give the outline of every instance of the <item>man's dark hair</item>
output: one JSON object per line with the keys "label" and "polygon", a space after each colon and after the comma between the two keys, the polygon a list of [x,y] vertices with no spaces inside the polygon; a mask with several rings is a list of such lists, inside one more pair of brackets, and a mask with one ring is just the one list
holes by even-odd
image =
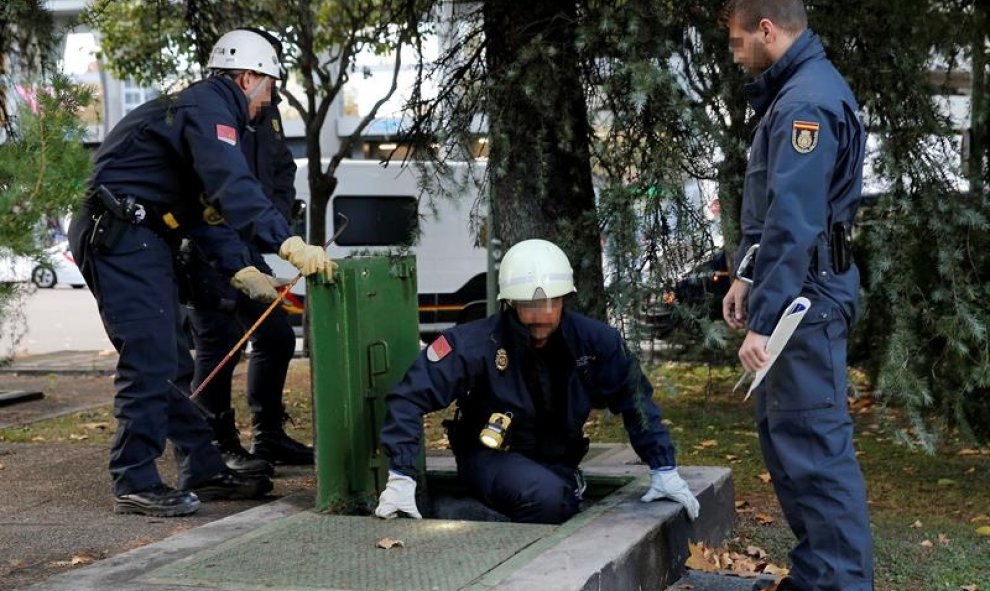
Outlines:
{"label": "man's dark hair", "polygon": [[790,33],[798,33],[807,27],[807,15],[803,0],[728,0],[723,7],[721,21],[724,26],[728,26],[731,19],[736,18],[743,29],[748,32],[755,31],[761,19],[768,19],[782,29]]}

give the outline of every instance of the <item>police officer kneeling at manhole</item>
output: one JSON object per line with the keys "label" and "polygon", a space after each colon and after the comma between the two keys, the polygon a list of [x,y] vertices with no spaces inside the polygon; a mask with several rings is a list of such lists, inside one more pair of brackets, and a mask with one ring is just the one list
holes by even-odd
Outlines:
{"label": "police officer kneeling at manhole", "polygon": [[561,523],[578,512],[585,483],[578,468],[590,445],[582,430],[592,408],[606,408],[621,416],[635,452],[650,466],[651,484],[642,501],[667,498],[682,504],[692,520],[699,514],[699,504],[677,471],[673,444],[652,399],[652,387],[616,329],[564,308],[564,296],[575,292],[572,269],[564,252],[551,242],[536,239],[520,242],[506,252],[499,271],[501,311],[485,319],[448,329],[423,351],[397,387],[387,395],[387,414],[381,435],[382,446],[390,459],[390,476],[374,514],[387,519],[401,513],[421,519],[415,502],[416,462],[423,430],[423,415],[457,403],[456,419],[446,423],[449,442],[456,458],[459,478],[472,495],[516,522]]}

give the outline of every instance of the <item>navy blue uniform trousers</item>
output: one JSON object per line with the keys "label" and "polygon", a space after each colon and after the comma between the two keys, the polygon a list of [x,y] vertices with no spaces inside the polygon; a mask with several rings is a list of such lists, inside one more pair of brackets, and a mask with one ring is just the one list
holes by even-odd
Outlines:
{"label": "navy blue uniform trousers", "polygon": [[83,207],[70,226],[70,246],[85,279],[96,299],[106,332],[119,355],[115,378],[114,412],[118,425],[112,444],[109,466],[115,495],[126,494],[148,489],[162,483],[154,461],[163,454],[166,439],[173,441],[179,461],[179,488],[189,488],[215,475],[225,467],[220,454],[211,442],[212,433],[202,414],[186,396],[168,383],[189,372],[192,363],[187,344],[181,334],[178,297],[171,250],[163,239],[144,225],[129,225],[111,253],[96,253],[88,247],[92,224],[89,211]]}
{"label": "navy blue uniform trousers", "polygon": [[757,388],[756,420],[763,456],[784,513],[798,543],[790,553],[792,567],[790,575],[801,589],[839,591],[872,591],[872,543],[863,477],[853,448],[853,426],[846,399],[847,380],[846,375],[847,321],[835,306],[824,310],[813,308],[799,326],[762,384]]}
{"label": "navy blue uniform trousers", "polygon": [[476,449],[456,456],[459,476],[471,493],[493,509],[505,515],[514,522],[544,523],[559,524],[576,514],[580,508],[580,498],[576,491],[578,485],[576,470],[567,466],[542,464],[519,453],[497,451],[486,449]]}
{"label": "navy blue uniform trousers", "polygon": [[[295,337],[286,312],[278,306],[261,324],[250,339],[252,350],[248,365],[247,397],[251,413],[280,418],[283,412],[282,401],[286,374],[295,350]],[[194,382],[197,387],[214,369],[248,329],[269,306],[238,294],[233,312],[211,309],[193,308],[190,313],[196,345],[196,358]],[[231,408],[231,376],[240,357],[239,350],[235,355],[203,390],[200,395],[200,402],[212,412],[219,413]]]}

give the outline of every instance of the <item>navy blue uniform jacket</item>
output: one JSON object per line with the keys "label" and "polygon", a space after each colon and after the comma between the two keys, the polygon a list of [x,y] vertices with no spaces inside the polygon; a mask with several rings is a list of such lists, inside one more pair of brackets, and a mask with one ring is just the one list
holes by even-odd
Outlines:
{"label": "navy blue uniform jacket", "polygon": [[288,223],[264,193],[263,188],[249,166],[240,145],[248,122],[247,98],[232,80],[217,76],[196,83],[176,95],[165,96],[145,103],[130,113],[112,130],[95,155],[92,185],[104,185],[119,196],[132,196],[142,202],[175,212],[187,230],[202,230],[200,195],[219,209],[228,225],[210,226],[205,246],[212,255],[226,262],[225,268],[235,270],[251,264],[241,239],[253,240],[275,250],[292,234]]}
{"label": "navy blue uniform jacket", "polygon": [[[462,423],[469,428],[464,440],[477,442],[481,426],[469,418],[474,415],[483,423],[492,412],[511,412],[513,416],[509,434],[511,450],[526,454],[541,449],[540,436],[552,436],[557,441],[578,444],[583,440],[583,428],[592,408],[607,408],[622,417],[632,445],[639,456],[652,468],[675,466],[675,453],[668,432],[652,399],[652,387],[617,331],[598,321],[565,309],[558,330],[569,353],[565,368],[566,400],[547,424],[536,422],[537,413],[522,371],[523,363],[509,333],[512,311],[507,310],[483,319],[451,328],[442,334],[452,351],[437,361],[430,361],[424,349],[400,383],[386,398],[388,411],[381,434],[381,444],[389,458],[391,469],[414,475],[422,433],[422,415],[445,408],[455,401],[468,416]],[[508,363],[503,370],[498,369],[495,359],[500,348],[505,350]],[[463,451],[454,446],[455,454]]]}
{"label": "navy blue uniform jacket", "polygon": [[829,256],[829,230],[834,223],[852,224],[860,200],[866,133],[857,115],[858,106],[847,84],[826,57],[818,36],[806,29],[778,62],[745,87],[746,95],[761,120],[755,132],[745,180],[741,219],[742,237],[737,262],[752,243],[759,243],[748,307],[748,327],[758,334],[770,335],[784,309],[796,296],[805,295],[814,304],[839,307],[850,323],[855,317],[859,275],[855,266],[841,274],[834,273]]}

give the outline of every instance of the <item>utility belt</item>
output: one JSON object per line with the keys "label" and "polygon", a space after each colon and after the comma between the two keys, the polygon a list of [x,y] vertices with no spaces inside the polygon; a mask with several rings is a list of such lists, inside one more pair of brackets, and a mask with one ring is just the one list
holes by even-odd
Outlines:
{"label": "utility belt", "polygon": [[[576,439],[548,441],[543,439],[517,436],[514,445],[512,441],[513,429],[509,426],[504,434],[504,439],[497,451],[514,451],[542,463],[577,467],[590,449],[590,439],[583,436]],[[455,412],[454,418],[442,421],[451,449],[455,455],[473,450],[485,449],[478,439],[486,422],[466,419],[459,406]]]}
{"label": "utility belt", "polygon": [[112,251],[119,241],[126,229],[131,225],[144,225],[170,242],[177,236],[173,232],[181,227],[175,214],[158,205],[142,202],[131,196],[117,197],[102,184],[89,190],[87,204],[93,212],[94,227],[90,236],[90,244],[97,252],[104,253]]}
{"label": "utility belt", "polygon": [[[843,274],[851,268],[853,262],[852,239],[851,233],[852,225],[840,222],[831,225],[826,246],[828,261],[823,263],[830,265],[836,275]],[[737,267],[736,277],[748,283],[752,283],[753,272],[755,264],[756,256],[760,248],[760,244],[753,244],[747,251]],[[823,265],[817,252],[811,259],[811,271],[817,274]]]}

